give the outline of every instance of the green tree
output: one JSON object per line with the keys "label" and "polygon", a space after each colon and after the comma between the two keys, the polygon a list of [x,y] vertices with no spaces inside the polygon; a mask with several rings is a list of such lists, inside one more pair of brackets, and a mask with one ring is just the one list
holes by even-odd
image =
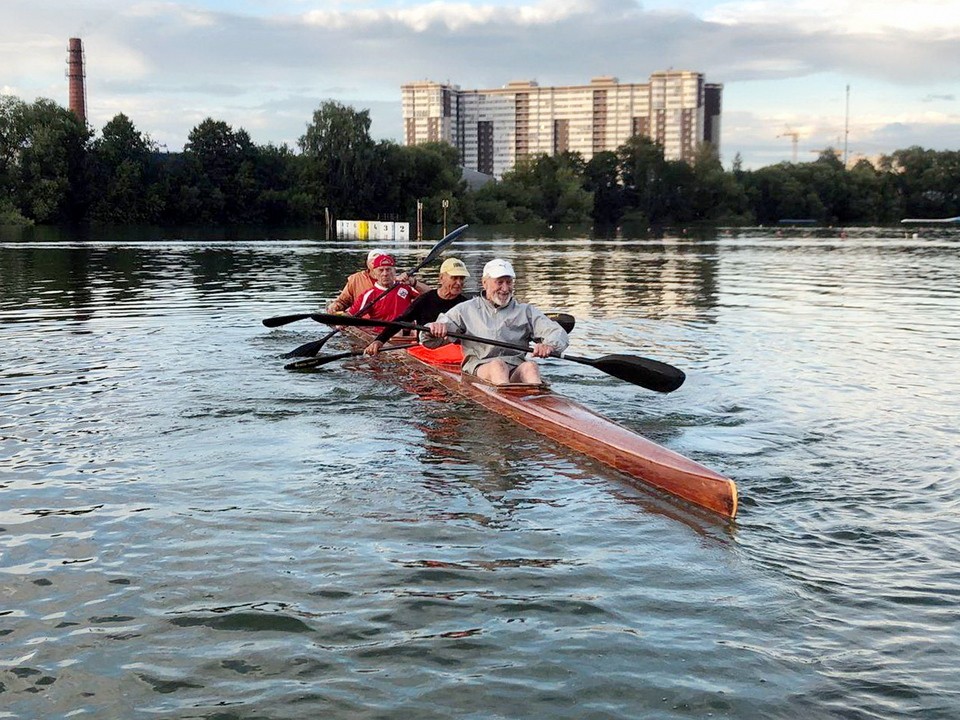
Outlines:
{"label": "green tree", "polygon": [[[739,222],[750,218],[747,202],[746,193],[736,177],[737,170],[731,173],[724,172],[715,146],[709,143],[704,143],[697,149],[692,166],[693,175],[689,204],[689,218],[695,222]],[[738,169],[739,163],[735,160],[734,166]]]}
{"label": "green tree", "polygon": [[960,215],[960,153],[953,151],[939,152],[915,146],[893,152],[889,165],[895,176],[895,183],[904,214],[911,217],[924,217],[933,218]]}
{"label": "green tree", "polygon": [[29,218],[25,217],[17,203],[19,171],[19,160],[21,149],[21,131],[18,127],[19,116],[22,115],[22,101],[12,96],[0,95],[0,224],[24,225],[32,222]]}
{"label": "green tree", "polygon": [[375,146],[369,134],[370,123],[369,110],[358,111],[334,101],[326,101],[316,110],[306,132],[299,140],[299,147],[306,160],[304,167],[304,183],[315,204],[316,217],[323,217],[324,208],[328,208],[334,217],[362,216],[368,214],[374,205],[370,174]]}
{"label": "green tree", "polygon": [[692,198],[695,191],[695,176],[693,167],[688,163],[682,160],[671,160],[664,163],[663,169],[659,186],[659,199],[654,209],[651,221],[657,224],[684,224],[700,219],[695,215]]}
{"label": "green tree", "polygon": [[850,222],[849,201],[849,187],[846,170],[840,158],[840,152],[831,148],[822,151],[816,162],[801,164],[796,168],[801,180],[817,197],[822,208],[821,214],[817,214],[812,209],[810,217],[815,217],[825,222],[846,224]]}
{"label": "green tree", "polygon": [[872,164],[865,160],[861,160],[847,173],[848,193],[848,202],[847,223],[874,223],[883,220],[883,212],[881,208],[881,201],[883,196],[881,191],[882,175]]}
{"label": "green tree", "polygon": [[126,115],[118,114],[104,126],[101,137],[93,142],[91,153],[91,174],[94,191],[90,209],[91,218],[102,221],[130,223],[148,223],[158,219],[159,202],[155,188],[151,187],[151,179],[155,181],[151,159],[156,150],[155,145],[137,129]]}
{"label": "green tree", "polygon": [[254,170],[254,179],[257,195],[254,211],[255,221],[271,224],[282,224],[286,222],[304,222],[311,218],[311,203],[308,195],[299,188],[298,181],[302,174],[302,157],[296,154],[286,145],[277,146],[270,144],[257,148]]}
{"label": "green tree", "polygon": [[786,218],[806,218],[811,217],[805,189],[791,172],[793,165],[785,162],[744,173],[743,183],[758,224],[770,224]]}
{"label": "green tree", "polygon": [[584,188],[593,194],[594,203],[591,215],[596,222],[603,224],[616,224],[623,215],[624,209],[623,189],[619,181],[618,161],[615,153],[610,151],[604,151],[596,154],[586,164],[584,171]]}
{"label": "green tree", "polygon": [[179,203],[181,217],[205,222],[248,222],[254,219],[258,189],[253,179],[257,156],[256,149],[246,131],[242,129],[235,132],[227,123],[207,118],[191,131],[184,149],[186,164],[183,170],[186,182],[181,188]]}
{"label": "green tree", "polygon": [[624,190],[625,207],[635,210],[645,220],[650,223],[660,222],[664,217],[664,176],[666,169],[663,147],[645,136],[635,135],[617,149],[620,174]]}
{"label": "green tree", "polygon": [[532,181],[537,199],[536,211],[539,216],[550,223],[575,223],[589,220],[593,207],[593,195],[583,188],[582,180],[585,164],[579,153],[566,153],[553,156],[543,155],[536,158],[532,166]]}
{"label": "green tree", "polygon": [[0,180],[7,194],[7,214],[15,213],[33,221],[44,223],[73,222],[82,219],[86,210],[87,195],[86,154],[92,133],[73,113],[49,100],[39,99],[29,105],[16,98],[4,97],[0,105]]}
{"label": "green tree", "polygon": [[376,204],[373,209],[379,214],[388,213],[397,217],[415,217],[417,200],[424,202],[425,217],[432,221],[442,217],[442,202],[445,198],[449,203],[447,214],[448,223],[464,219],[461,208],[466,192],[466,184],[463,180],[458,151],[449,143],[427,143],[419,145],[401,147],[391,143],[382,143],[377,146],[375,170],[370,181],[375,190]]}
{"label": "green tree", "polygon": [[479,192],[475,206],[481,217],[494,216],[505,222],[526,222],[539,219],[551,223],[571,223],[588,221],[593,208],[593,194],[583,188],[582,178],[585,165],[578,154],[565,153],[558,156],[541,155],[536,157],[522,157],[512,170],[505,173],[501,181],[495,185],[488,185]]}
{"label": "green tree", "polygon": [[490,224],[523,223],[540,219],[534,208],[540,200],[533,183],[531,167],[533,160],[528,157],[521,157],[510,171],[505,172],[500,180],[486,185],[475,193],[475,210],[477,218],[480,222]]}

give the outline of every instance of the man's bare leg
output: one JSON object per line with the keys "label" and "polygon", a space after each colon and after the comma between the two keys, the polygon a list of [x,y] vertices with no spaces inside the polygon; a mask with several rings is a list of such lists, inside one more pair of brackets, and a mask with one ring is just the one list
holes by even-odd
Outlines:
{"label": "man's bare leg", "polygon": [[526,361],[514,369],[510,376],[510,382],[533,384],[541,384],[542,380],[537,363],[530,361]]}
{"label": "man's bare leg", "polygon": [[510,377],[510,368],[506,363],[501,360],[493,360],[477,367],[476,375],[481,379],[495,385],[505,384],[511,382]]}

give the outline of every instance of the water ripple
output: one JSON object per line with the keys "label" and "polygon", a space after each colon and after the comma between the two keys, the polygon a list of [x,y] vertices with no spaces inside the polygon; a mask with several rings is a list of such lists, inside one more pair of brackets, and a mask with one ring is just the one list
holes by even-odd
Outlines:
{"label": "water ripple", "polygon": [[[307,322],[267,331],[260,318],[318,308],[369,248],[363,243],[304,239],[260,241],[185,236],[58,243],[0,243],[0,563],[5,590],[0,616],[0,692],[6,717],[319,717],[900,717],[954,718],[960,710],[957,633],[960,386],[952,369],[960,334],[957,238],[944,232],[918,239],[882,229],[851,231],[847,240],[802,232],[777,238],[760,229],[702,238],[531,238],[492,233],[465,239],[455,249],[473,271],[494,253],[509,257],[519,270],[518,293],[546,307],[576,314],[572,351],[592,357],[620,351],[665,360],[688,372],[681,391],[658,396],[571,362],[544,363],[554,387],[635,430],[738,480],[742,514],[730,525],[632,484],[613,471],[437,390],[428,380],[388,362],[352,361],[311,373],[285,373],[279,355],[326,332]],[[430,243],[393,247],[403,265],[418,262]]]}

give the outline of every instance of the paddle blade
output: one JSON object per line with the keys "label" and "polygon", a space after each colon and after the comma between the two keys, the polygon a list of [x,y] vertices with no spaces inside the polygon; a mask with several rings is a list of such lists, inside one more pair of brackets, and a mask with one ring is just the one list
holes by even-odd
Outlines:
{"label": "paddle blade", "polygon": [[317,340],[306,343],[283,355],[281,357],[285,358],[300,357],[313,357],[320,351],[328,340],[336,334],[336,329],[323,337]]}
{"label": "paddle blade", "polygon": [[293,322],[309,318],[311,317],[311,313],[299,313],[301,314],[296,314],[267,318],[261,321],[263,325],[270,328],[277,327]]}
{"label": "paddle blade", "polygon": [[566,313],[547,313],[547,317],[549,318],[558,324],[569,334],[575,328],[575,317]]}
{"label": "paddle blade", "polygon": [[326,340],[322,339],[304,344],[280,356],[283,358],[292,358],[296,357],[311,358],[315,356],[322,348]]}
{"label": "paddle blade", "polygon": [[417,271],[437,258],[441,252],[470,226],[465,224],[453,230],[445,236],[433,247],[424,260],[409,272],[413,274]]}
{"label": "paddle blade", "polygon": [[362,351],[349,351],[333,355],[316,357],[310,357],[306,359],[295,361],[284,366],[284,369],[290,370],[315,368],[335,361],[357,356],[362,355]]}
{"label": "paddle blade", "polygon": [[308,316],[318,322],[334,326],[367,327],[374,327],[386,325],[403,327],[407,323],[390,322],[362,317],[348,315],[321,313],[315,313]]}
{"label": "paddle blade", "polygon": [[629,355],[615,354],[594,359],[575,357],[564,354],[563,358],[592,366],[612,376],[657,392],[668,393],[678,389],[685,380],[685,374],[679,369],[669,364],[647,358]]}

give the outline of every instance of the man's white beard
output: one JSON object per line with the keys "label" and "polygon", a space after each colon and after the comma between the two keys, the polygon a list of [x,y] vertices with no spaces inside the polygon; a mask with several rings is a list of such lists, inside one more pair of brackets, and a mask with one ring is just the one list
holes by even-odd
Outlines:
{"label": "man's white beard", "polygon": [[501,308],[508,304],[512,297],[512,293],[510,293],[505,300],[501,303],[498,301],[496,293],[493,297],[489,298],[491,303],[495,305],[496,307]]}

